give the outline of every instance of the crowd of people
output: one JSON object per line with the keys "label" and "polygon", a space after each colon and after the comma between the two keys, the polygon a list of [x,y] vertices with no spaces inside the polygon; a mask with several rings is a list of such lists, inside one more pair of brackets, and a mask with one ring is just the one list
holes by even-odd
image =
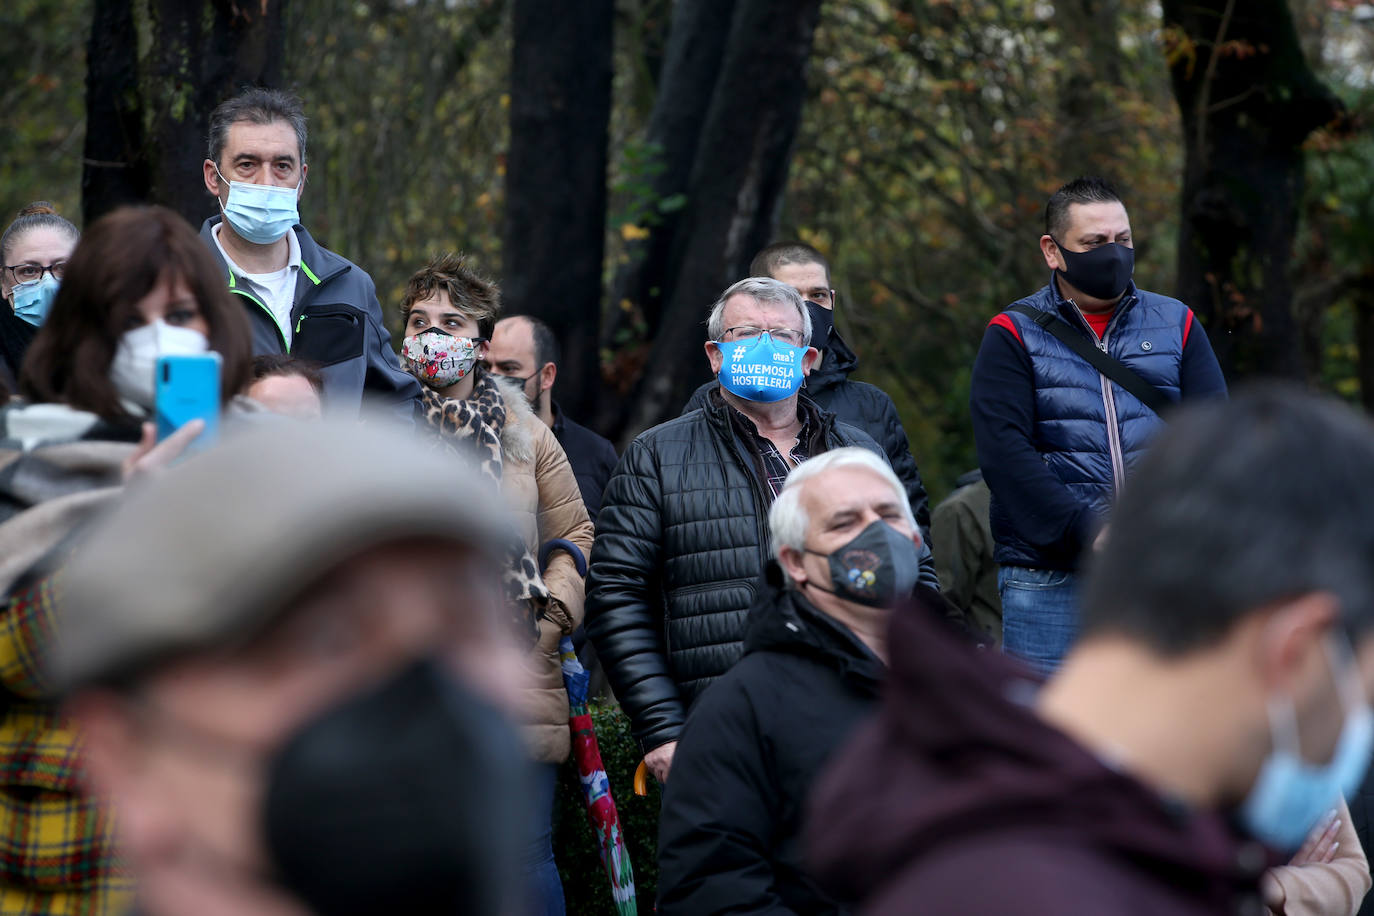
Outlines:
{"label": "crowd of people", "polygon": [[[197,230],[159,206],[122,207],[80,230],[44,202],[25,208],[0,237],[0,595],[0,912],[30,914],[561,914],[567,909],[552,829],[559,768],[571,754],[565,647],[573,645],[623,714],[662,793],[655,910],[671,914],[1356,913],[1372,881],[1350,806],[1374,750],[1374,426],[1341,403],[1289,387],[1261,386],[1231,396],[1205,333],[1186,304],[1134,285],[1132,227],[1121,195],[1097,177],[1072,180],[1048,199],[1040,246],[1048,284],[991,317],[972,375],[970,410],[980,465],[934,513],[891,397],[852,377],[859,359],[836,325],[836,286],[822,252],[798,241],[771,245],[703,311],[703,367],[713,376],[675,416],[617,449],[558,406],[559,340],[536,316],[502,315],[499,288],[458,252],[441,251],[415,271],[394,311],[403,333],[398,353],[368,272],[316,242],[300,222],[308,170],[305,110],[290,94],[252,88],[223,103],[211,117],[203,184],[221,211]],[[157,424],[162,361],[207,354],[218,362],[218,411],[171,431]]]}

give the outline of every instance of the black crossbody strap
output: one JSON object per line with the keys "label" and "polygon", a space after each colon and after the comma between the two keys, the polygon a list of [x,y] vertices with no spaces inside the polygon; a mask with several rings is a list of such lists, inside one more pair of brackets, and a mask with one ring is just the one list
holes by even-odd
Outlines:
{"label": "black crossbody strap", "polygon": [[1097,347],[1072,326],[1052,313],[1026,305],[1016,304],[1007,309],[1028,317],[1093,366],[1102,375],[1119,385],[1156,413],[1159,414],[1172,403],[1166,395],[1124,364]]}

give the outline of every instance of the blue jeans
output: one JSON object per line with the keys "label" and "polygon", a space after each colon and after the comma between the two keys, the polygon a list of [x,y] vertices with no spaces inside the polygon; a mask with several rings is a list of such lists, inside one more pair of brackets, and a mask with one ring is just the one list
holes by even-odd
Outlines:
{"label": "blue jeans", "polygon": [[1003,651],[1022,659],[1044,674],[1052,674],[1058,667],[1078,633],[1078,578],[1075,573],[1013,566],[1001,566],[998,573],[998,586],[1003,608]]}
{"label": "blue jeans", "polygon": [[535,770],[535,790],[533,805],[535,818],[531,825],[531,840],[526,852],[522,870],[522,882],[525,892],[527,916],[565,916],[565,905],[561,881],[554,858],[552,816],[559,769],[558,764],[537,764]]}

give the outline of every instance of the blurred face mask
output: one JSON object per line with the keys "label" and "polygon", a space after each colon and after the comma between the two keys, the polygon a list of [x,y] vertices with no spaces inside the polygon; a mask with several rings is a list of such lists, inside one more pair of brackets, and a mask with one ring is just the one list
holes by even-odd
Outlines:
{"label": "blurred face mask", "polygon": [[13,302],[13,311],[15,316],[34,326],[41,326],[51,307],[61,283],[49,273],[44,273],[38,280],[17,284],[12,288]]}
{"label": "blurred face mask", "polygon": [[266,838],[277,881],[321,916],[348,916],[383,913],[452,913],[495,914],[507,912],[502,899],[515,884],[530,795],[527,755],[516,731],[489,703],[430,661],[419,661],[375,688],[331,708],[298,730],[270,762],[263,814]]}
{"label": "blurred face mask", "polygon": [[430,387],[439,390],[450,387],[470,374],[478,360],[478,351],[485,338],[456,337],[444,331],[430,329],[403,339],[402,356],[408,368]]}
{"label": "blurred face mask", "polygon": [[228,199],[221,204],[222,213],[237,235],[253,244],[265,245],[274,243],[299,222],[298,199],[300,184],[293,188],[233,181],[226,180],[216,165],[216,173],[229,187]]}
{"label": "blurred face mask", "polygon": [[158,320],[125,333],[121,339],[110,369],[110,379],[120,397],[126,404],[136,408],[143,413],[150,413],[154,408],[156,363],[158,358],[165,355],[188,355],[206,353],[209,348],[207,336],[193,329],[172,326]]}
{"label": "blurred face mask", "polygon": [[1269,713],[1272,748],[1240,810],[1241,819],[1256,839],[1284,852],[1296,852],[1321,817],[1343,797],[1351,796],[1358,788],[1368,768],[1374,743],[1374,719],[1360,683],[1349,647],[1334,642],[1334,637],[1327,646],[1331,667],[1344,707],[1344,723],[1330,762],[1320,765],[1309,764],[1302,758],[1294,701],[1288,696],[1270,698]]}

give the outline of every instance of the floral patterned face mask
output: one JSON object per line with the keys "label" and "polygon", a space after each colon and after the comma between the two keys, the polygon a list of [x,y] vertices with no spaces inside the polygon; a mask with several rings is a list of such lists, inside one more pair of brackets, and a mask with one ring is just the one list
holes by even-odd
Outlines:
{"label": "floral patterned face mask", "polygon": [[456,337],[444,331],[429,329],[403,339],[402,357],[410,370],[431,388],[441,390],[451,386],[469,375],[477,362],[479,346],[488,339],[480,337]]}

